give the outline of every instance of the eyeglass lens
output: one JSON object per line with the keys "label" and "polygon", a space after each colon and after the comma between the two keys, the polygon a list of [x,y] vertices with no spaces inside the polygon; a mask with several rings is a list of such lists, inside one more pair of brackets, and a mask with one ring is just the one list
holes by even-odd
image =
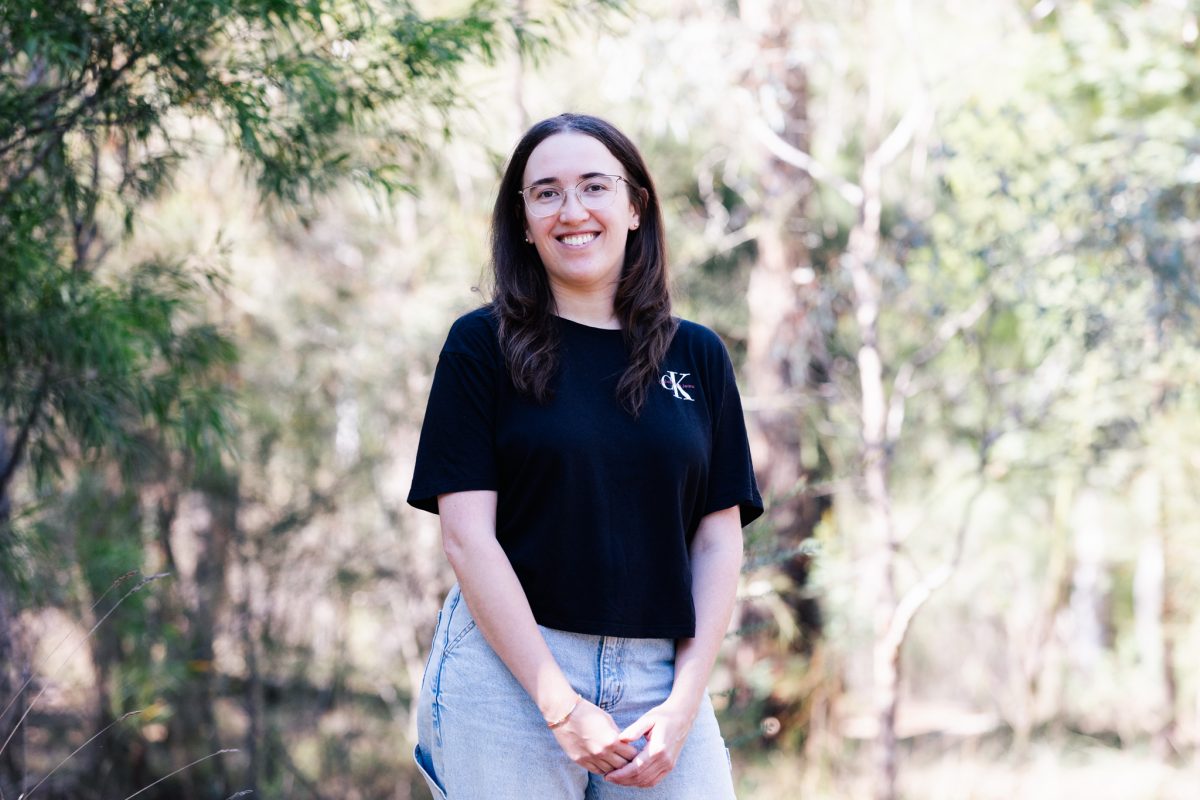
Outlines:
{"label": "eyeglass lens", "polygon": [[[615,197],[619,178],[612,176],[594,176],[580,181],[574,188],[575,195],[581,205],[590,210],[600,210],[609,206]],[[533,216],[544,217],[557,213],[565,203],[566,191],[560,186],[547,184],[528,187],[522,191],[528,209]]]}

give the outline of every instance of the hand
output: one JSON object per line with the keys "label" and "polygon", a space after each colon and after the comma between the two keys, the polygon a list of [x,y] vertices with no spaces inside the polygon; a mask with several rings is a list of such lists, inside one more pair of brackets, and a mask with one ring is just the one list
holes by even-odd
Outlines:
{"label": "hand", "polygon": [[582,698],[565,723],[552,731],[561,748],[573,762],[593,773],[603,776],[626,765],[638,752],[636,748],[620,739],[620,732],[611,716],[594,704]]}
{"label": "hand", "polygon": [[696,708],[669,699],[645,714],[619,734],[620,741],[631,742],[645,736],[648,743],[627,765],[606,775],[605,780],[619,785],[646,788],[655,786],[674,768],[696,715]]}

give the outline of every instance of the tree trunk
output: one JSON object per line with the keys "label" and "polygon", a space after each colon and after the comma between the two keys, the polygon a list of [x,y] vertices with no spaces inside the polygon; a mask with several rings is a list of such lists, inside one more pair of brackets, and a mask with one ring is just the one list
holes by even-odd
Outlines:
{"label": "tree trunk", "polygon": [[[880,800],[894,800],[897,773],[895,724],[900,678],[900,648],[889,646],[889,633],[898,600],[895,573],[898,545],[892,516],[889,480],[890,456],[887,438],[887,402],[882,359],[879,348],[879,323],[881,288],[873,267],[880,246],[881,168],[870,155],[864,161],[860,182],[863,198],[858,221],[850,233],[845,261],[853,286],[854,311],[860,343],[856,357],[860,386],[861,465],[871,539],[877,549],[876,584],[873,663],[878,734],[876,753],[877,784],[876,797]],[[880,81],[873,76],[869,91],[868,137],[878,142],[879,114],[876,110]]]}
{"label": "tree trunk", "polygon": [[[226,571],[237,524],[238,484],[235,475],[219,470],[201,480],[202,490],[181,496],[176,487],[167,488],[159,501],[159,536],[168,568],[176,577],[169,595],[163,602],[164,621],[178,626],[184,633],[168,654],[173,662],[186,666],[185,678],[176,685],[171,701],[174,712],[169,724],[169,738],[172,762],[187,763],[222,749],[214,706],[220,689],[216,684],[214,645],[217,623],[226,601]],[[187,797],[227,796],[232,790],[224,758],[214,758],[178,776],[181,784],[187,786]],[[175,549],[173,542],[188,536],[188,557]]]}
{"label": "tree trunk", "polygon": [[1094,490],[1085,490],[1079,493],[1074,513],[1072,543],[1074,569],[1069,603],[1073,625],[1069,654],[1083,680],[1087,680],[1102,658],[1107,645],[1106,622],[1107,586],[1109,581],[1102,501],[1100,494]]}
{"label": "tree trunk", "polygon": [[[809,321],[808,311],[816,304],[819,283],[800,233],[808,223],[806,208],[814,186],[807,172],[769,153],[759,171],[762,202],[754,235],[758,255],[751,269],[747,298],[750,309],[747,349],[748,419],[761,489],[770,500],[770,518],[778,552],[777,569],[787,577],[787,586],[779,596],[790,607],[802,630],[812,633],[821,627],[818,603],[803,592],[808,580],[809,558],[800,552],[829,501],[808,491],[819,459],[802,457],[807,437],[816,438],[804,423],[808,417],[804,405],[811,376],[823,373],[821,335]],[[746,80],[754,93],[767,89],[778,99],[776,111],[784,126],[774,133],[791,147],[806,152],[811,144],[808,74],[790,57],[801,44],[793,40],[800,27],[799,9],[767,0],[741,4],[742,21],[757,35],[757,70]],[[766,709],[787,728],[808,723],[800,697],[773,697]],[[791,649],[807,654],[811,647],[809,637],[796,637]],[[752,627],[758,622],[752,609],[746,609],[743,624]],[[752,637],[743,637],[738,647],[753,649],[759,646]],[[736,658],[739,662],[753,660],[745,651]]]}
{"label": "tree trunk", "polygon": [[[5,580],[0,586],[0,745],[7,741],[8,745],[0,756],[0,797],[14,797],[20,792],[25,774],[24,764],[25,742],[23,729],[14,733],[18,721],[25,712],[28,692],[18,697],[18,691],[29,674],[28,660],[21,646],[21,638],[17,630],[16,607],[15,599]],[[7,535],[6,522],[0,518],[0,536]],[[7,712],[2,709],[13,701]]]}
{"label": "tree trunk", "polygon": [[[8,740],[8,745],[0,755],[0,797],[16,796],[24,776],[24,737],[20,733],[14,734],[17,722],[25,710],[26,696],[17,697],[18,691],[28,676],[30,667],[27,655],[23,650],[17,626],[17,599],[6,576],[0,573],[0,746]],[[0,556],[8,551],[13,533],[10,520],[11,506],[7,489],[10,484],[0,484]],[[0,421],[0,467],[9,472],[10,460],[17,458],[8,445],[9,430]]]}
{"label": "tree trunk", "polygon": [[[204,488],[203,501],[208,511],[207,524],[196,531],[198,550],[193,580],[194,602],[189,609],[188,665],[192,676],[182,687],[179,712],[181,724],[191,731],[191,739],[197,746],[193,759],[222,749],[215,708],[217,691],[214,647],[217,623],[226,601],[226,575],[230,550],[238,520],[238,485],[236,475],[219,470]],[[224,797],[232,791],[224,759],[217,758],[205,763],[210,769],[193,773],[198,797],[218,790]]]}
{"label": "tree trunk", "polygon": [[1155,476],[1157,490],[1155,499],[1156,520],[1139,553],[1134,589],[1135,629],[1139,651],[1159,674],[1162,682],[1162,717],[1154,732],[1154,747],[1159,756],[1164,759],[1178,755],[1178,687],[1174,666],[1175,637],[1174,632],[1174,606],[1171,588],[1169,561],[1170,538],[1167,506],[1168,489],[1160,473]]}
{"label": "tree trunk", "polygon": [[879,800],[894,800],[897,773],[895,724],[900,682],[900,641],[895,641],[890,635],[899,598],[895,572],[899,546],[894,525],[889,481],[890,461],[889,445],[886,438],[887,404],[882,362],[878,340],[880,285],[871,269],[879,247],[879,173],[868,166],[864,168],[862,184],[864,201],[859,223],[851,233],[846,263],[854,285],[855,313],[860,340],[857,361],[861,393],[862,471],[872,541],[878,549],[878,562],[873,574],[877,577],[875,605],[873,662],[878,730],[876,761],[878,783],[876,795]]}
{"label": "tree trunk", "polygon": [[251,567],[257,555],[241,525],[234,524],[235,549],[241,585],[237,603],[235,624],[239,632],[246,668],[246,676],[242,700],[247,722],[243,746],[246,769],[239,783],[240,790],[248,790],[257,796],[266,776],[264,760],[265,750],[265,692],[259,657],[263,634],[263,627],[258,612],[259,604],[255,602],[257,589]]}
{"label": "tree trunk", "polygon": [[1045,579],[1043,583],[1045,597],[1038,609],[1032,638],[1029,642],[1021,663],[1020,708],[1011,723],[1014,730],[1014,752],[1025,753],[1034,727],[1040,722],[1038,707],[1042,676],[1047,652],[1053,640],[1056,622],[1070,600],[1071,580],[1075,567],[1070,539],[1070,517],[1078,489],[1078,478],[1073,473],[1060,475],[1055,486],[1051,523],[1049,529],[1051,551]]}
{"label": "tree trunk", "polygon": [[[1167,480],[1170,473],[1178,474],[1178,469],[1171,470],[1159,461],[1156,471],[1157,491],[1155,517],[1152,534],[1160,567],[1156,572],[1159,582],[1157,597],[1150,598],[1157,605],[1160,670],[1162,678],[1164,711],[1162,721],[1155,733],[1154,744],[1161,758],[1180,756],[1178,712],[1178,683],[1174,664],[1177,632],[1176,619],[1177,600],[1174,593],[1177,582],[1177,572],[1172,569],[1174,546],[1171,533],[1168,499],[1173,494]],[[1155,300],[1146,337],[1148,348],[1155,363],[1163,363],[1167,329],[1166,311],[1168,307],[1166,288],[1161,278],[1155,278]],[[1156,416],[1162,416],[1167,407],[1168,387],[1166,380],[1158,382],[1154,405]],[[1154,272],[1161,275],[1161,266]]]}
{"label": "tree trunk", "polygon": [[861,396],[860,428],[862,474],[871,540],[878,553],[875,569],[871,571],[876,588],[873,649],[874,701],[878,727],[875,755],[877,800],[894,800],[896,796],[897,764],[895,725],[901,679],[900,662],[902,639],[891,635],[899,598],[895,574],[899,545],[894,524],[889,482],[891,454],[887,428],[888,404],[879,338],[881,284],[875,272],[881,237],[882,184],[881,135],[884,112],[884,65],[878,55],[873,56],[868,80],[866,125],[864,135],[868,150],[862,164],[859,183],[862,195],[857,223],[850,233],[844,264],[852,281],[854,313],[860,345],[856,354]]}

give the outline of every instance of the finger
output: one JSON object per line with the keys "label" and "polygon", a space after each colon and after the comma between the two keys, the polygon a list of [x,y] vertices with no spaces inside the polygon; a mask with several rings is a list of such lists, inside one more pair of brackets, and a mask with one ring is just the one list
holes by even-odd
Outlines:
{"label": "finger", "polygon": [[663,776],[643,770],[642,772],[637,773],[624,777],[620,777],[614,778],[610,775],[605,777],[606,782],[625,787],[636,788],[650,788],[660,782]]}
{"label": "finger", "polygon": [[639,749],[630,744],[623,741],[616,741],[608,748],[608,752],[618,756],[622,759],[622,766],[636,757],[639,753]]}
{"label": "finger", "polygon": [[642,788],[652,788],[660,783],[665,778],[667,773],[663,772],[647,778],[641,785]]}
{"label": "finger", "polygon": [[624,742],[632,742],[643,737],[654,727],[655,719],[652,713],[647,713],[623,730],[618,738]]}
{"label": "finger", "polygon": [[671,765],[665,753],[661,751],[653,753],[649,752],[652,748],[648,747],[625,767],[606,776],[606,780],[625,786],[650,787],[660,782],[671,769]]}
{"label": "finger", "polygon": [[645,762],[643,757],[640,755],[624,766],[608,774],[605,779],[615,783],[629,786],[631,781],[635,780]]}
{"label": "finger", "polygon": [[602,774],[609,774],[624,767],[629,763],[629,759],[617,756],[613,754],[602,754],[596,758],[596,762],[600,766]]}
{"label": "finger", "polygon": [[661,765],[655,764],[647,764],[645,768],[633,779],[636,786],[643,788],[650,788],[661,782],[669,771]]}

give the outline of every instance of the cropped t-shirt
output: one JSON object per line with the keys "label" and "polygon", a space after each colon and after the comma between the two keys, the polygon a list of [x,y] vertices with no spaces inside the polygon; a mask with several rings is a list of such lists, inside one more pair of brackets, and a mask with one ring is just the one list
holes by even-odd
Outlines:
{"label": "cropped t-shirt", "polygon": [[701,325],[682,320],[636,420],[621,405],[615,389],[629,359],[621,331],[596,328],[557,317],[560,351],[552,401],[542,404],[515,389],[500,349],[497,320],[486,306],[456,320],[438,359],[420,439],[408,503],[436,514],[438,495],[469,490],[497,491],[496,535],[524,590],[537,622],[547,627],[587,634],[643,638],[687,638],[695,633],[689,545],[703,516],[737,505],[745,526],[764,510],[754,476],[741,405],[729,356],[719,336]]}

